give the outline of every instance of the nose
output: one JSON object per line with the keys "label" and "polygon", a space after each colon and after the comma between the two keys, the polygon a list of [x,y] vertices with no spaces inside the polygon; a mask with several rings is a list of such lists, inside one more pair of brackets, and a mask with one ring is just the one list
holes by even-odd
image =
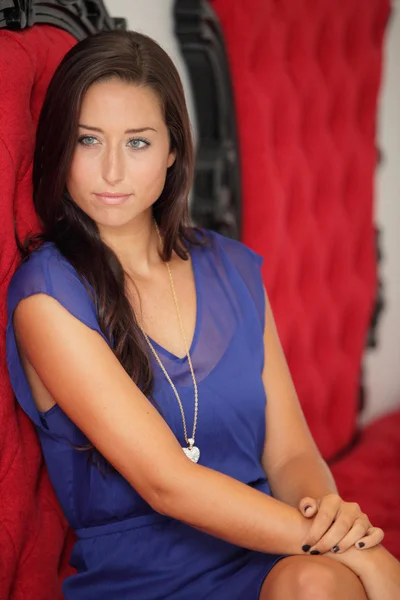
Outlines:
{"label": "nose", "polygon": [[124,158],[122,153],[118,147],[111,148],[110,146],[106,151],[103,157],[102,166],[102,175],[105,182],[110,185],[114,186],[123,181],[125,171]]}

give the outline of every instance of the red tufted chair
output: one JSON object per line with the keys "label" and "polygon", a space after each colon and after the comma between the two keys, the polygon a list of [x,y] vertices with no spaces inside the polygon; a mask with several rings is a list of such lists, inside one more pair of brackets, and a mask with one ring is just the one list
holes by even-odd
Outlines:
{"label": "red tufted chair", "polygon": [[361,363],[377,287],[373,216],[373,179],[377,155],[375,144],[376,103],[381,73],[382,41],[389,10],[389,0],[248,0],[212,0],[211,4],[219,16],[226,40],[235,93],[241,151],[244,204],[244,241],[265,257],[264,277],[286,354],[305,414],[320,450],[331,463],[342,496],[359,502],[375,524],[386,529],[386,547],[400,557],[400,413],[388,416],[359,432],[357,428]]}
{"label": "red tufted chair", "polygon": [[74,38],[61,30],[46,26],[37,26],[20,32],[0,30],[0,174],[1,180],[0,209],[2,221],[0,243],[0,344],[0,600],[56,600],[61,597],[57,575],[58,567],[63,577],[68,569],[68,542],[66,546],[67,526],[42,463],[38,440],[28,419],[15,404],[8,378],[5,357],[6,295],[9,280],[19,261],[14,234],[14,221],[17,225],[19,238],[23,239],[30,230],[39,230],[32,203],[31,172],[35,130],[44,95],[53,72],[63,56],[75,42]]}

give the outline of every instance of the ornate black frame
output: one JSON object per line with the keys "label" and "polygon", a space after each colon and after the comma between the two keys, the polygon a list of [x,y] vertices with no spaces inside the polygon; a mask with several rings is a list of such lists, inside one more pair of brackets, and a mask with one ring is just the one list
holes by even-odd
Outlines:
{"label": "ornate black frame", "polygon": [[79,40],[83,39],[87,36],[103,30],[126,29],[126,20],[122,18],[114,18],[109,15],[102,0],[0,0],[0,28],[19,30],[38,24],[46,24],[63,29]]}
{"label": "ornate black frame", "polygon": [[233,94],[223,35],[217,16],[206,0],[175,0],[174,10],[176,33],[189,72],[197,115],[198,135],[198,147],[196,159],[196,170],[191,209],[193,219],[199,226],[208,228],[240,240],[241,228],[241,187],[238,142]]}

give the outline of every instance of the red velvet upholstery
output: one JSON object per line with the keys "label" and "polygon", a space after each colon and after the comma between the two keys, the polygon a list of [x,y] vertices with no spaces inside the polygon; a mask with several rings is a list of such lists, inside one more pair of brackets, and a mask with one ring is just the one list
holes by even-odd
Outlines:
{"label": "red velvet upholstery", "polygon": [[[302,405],[316,442],[326,458],[332,458],[350,443],[356,431],[360,368],[376,287],[376,270],[373,223],[373,178],[376,161],[375,137],[376,103],[381,74],[382,41],[389,10],[388,0],[237,0],[213,0],[212,4],[220,18],[227,45],[237,106],[241,151],[244,203],[244,241],[265,257],[264,276],[281,337]],[[375,523],[388,527],[387,546],[400,556],[400,418],[400,414],[375,424],[363,434],[362,443],[333,469],[343,496],[357,500],[375,518]]]}
{"label": "red velvet upholstery", "polygon": [[2,221],[2,234],[0,240],[0,327],[0,545],[0,598],[10,600],[56,600],[61,597],[57,573],[59,565],[63,576],[66,572],[68,551],[62,556],[67,527],[43,465],[37,437],[29,420],[15,404],[6,369],[5,354],[6,296],[8,283],[17,265],[18,254],[14,237],[14,215],[18,228],[19,237],[23,239],[29,230],[38,230],[38,224],[33,210],[31,186],[31,167],[35,130],[45,91],[56,67],[65,53],[75,42],[71,36],[55,28],[39,26],[20,33],[0,30],[0,175],[0,209]]}
{"label": "red velvet upholstery", "polygon": [[363,509],[370,518],[372,523],[379,525],[385,530],[385,536],[384,545],[400,559],[400,432],[400,411],[393,415],[387,415],[366,428],[361,434],[359,442],[352,451],[332,466],[332,470],[342,495],[345,499],[359,502]]}

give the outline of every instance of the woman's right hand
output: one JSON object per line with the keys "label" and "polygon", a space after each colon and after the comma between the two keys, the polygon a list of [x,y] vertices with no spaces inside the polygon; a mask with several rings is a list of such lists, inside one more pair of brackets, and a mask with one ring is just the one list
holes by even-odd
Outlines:
{"label": "woman's right hand", "polygon": [[[301,500],[299,504],[300,513],[308,519],[315,518],[309,534],[313,539],[313,548],[325,552],[331,546],[334,553],[342,553],[353,547],[364,551],[380,544],[384,537],[384,532],[380,528],[372,526],[367,516],[361,512],[360,508],[357,504],[344,502],[337,494],[330,494],[320,499],[306,497]],[[344,535],[342,521],[349,531]],[[321,524],[318,520],[321,515]],[[338,534],[341,529],[342,533]]]}

